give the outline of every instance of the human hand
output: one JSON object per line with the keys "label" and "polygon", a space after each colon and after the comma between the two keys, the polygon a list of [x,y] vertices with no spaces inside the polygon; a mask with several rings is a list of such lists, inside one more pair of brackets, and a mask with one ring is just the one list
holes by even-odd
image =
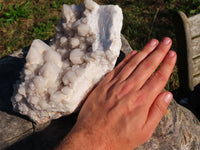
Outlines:
{"label": "human hand", "polygon": [[79,114],[77,121],[75,125],[67,137],[62,142],[58,149],[68,149],[72,150],[76,149],[83,150],[103,150],[132,150],[146,141],[151,137],[154,130],[165,113],[168,106],[172,98],[172,94],[166,91],[162,93],[162,91],[168,80],[175,64],[176,60],[176,53],[169,50],[171,46],[172,42],[170,38],[164,38],[160,43],[154,39],[149,42],[140,52],[133,51],[127,55],[125,59],[112,71],[110,72],[92,92],[88,97],[83,106]]}

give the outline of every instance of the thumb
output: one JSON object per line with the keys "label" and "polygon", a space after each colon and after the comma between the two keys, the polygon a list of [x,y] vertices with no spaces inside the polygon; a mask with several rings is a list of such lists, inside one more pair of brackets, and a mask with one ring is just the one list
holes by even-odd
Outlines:
{"label": "thumb", "polygon": [[153,132],[166,112],[167,108],[171,101],[173,96],[172,93],[166,91],[164,92],[159,95],[158,96],[155,100],[151,107],[150,108],[149,112],[146,122],[147,123],[143,126],[148,129],[147,130],[147,131],[151,131],[152,129],[152,133]]}

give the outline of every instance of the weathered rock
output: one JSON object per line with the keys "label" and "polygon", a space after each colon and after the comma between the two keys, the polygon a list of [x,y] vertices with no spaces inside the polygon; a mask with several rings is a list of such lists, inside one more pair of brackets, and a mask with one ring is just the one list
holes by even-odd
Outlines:
{"label": "weathered rock", "polygon": [[[19,73],[23,67],[24,63],[24,55],[27,51],[19,51],[13,55],[2,59],[0,59],[0,110],[2,111],[0,114],[0,149],[4,149],[14,142],[19,140],[6,150],[26,149],[33,150],[53,150],[56,145],[64,138],[73,126],[76,120],[77,114],[75,114],[52,121],[48,127],[44,126],[42,131],[35,133],[34,132],[39,130],[34,127],[33,130],[30,129],[32,122],[27,121],[20,116],[20,117],[12,111],[12,106],[10,102],[11,95],[13,90],[12,86],[15,81],[19,78]],[[161,121],[154,133],[151,139],[141,146],[135,150],[200,150],[200,123],[196,118],[190,111],[183,107],[179,105],[173,100],[170,105],[167,112]],[[126,40],[122,37],[122,51],[132,51]],[[4,136],[9,134],[10,139],[15,139],[11,142],[7,141]],[[122,60],[124,54],[121,53],[120,60]],[[2,128],[4,127],[9,127],[11,128],[7,131],[8,128]],[[27,137],[28,133],[31,135]],[[18,132],[16,135],[16,129]],[[8,114],[8,118],[6,117]],[[25,138],[22,140],[20,139]]]}
{"label": "weathered rock", "polygon": [[5,112],[1,112],[0,110],[0,118],[1,116],[0,123],[0,149],[1,149],[10,145],[16,142],[33,133],[33,124],[31,122],[16,116],[10,115]]}
{"label": "weathered rock", "polygon": [[150,140],[149,140],[145,143],[139,147],[134,150],[200,150],[200,124],[196,117],[187,109],[183,107],[178,104],[173,100],[168,108],[168,109],[165,115],[157,127],[153,135]]}

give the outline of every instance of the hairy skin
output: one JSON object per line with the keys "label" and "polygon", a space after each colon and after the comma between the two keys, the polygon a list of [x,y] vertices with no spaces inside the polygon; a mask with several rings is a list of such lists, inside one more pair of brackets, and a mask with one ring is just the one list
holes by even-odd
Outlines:
{"label": "hairy skin", "polygon": [[[74,127],[57,148],[57,150],[124,150],[131,150],[144,143],[151,137],[153,132],[165,113],[168,106],[172,98],[172,94],[166,91],[162,93],[162,91],[168,80],[175,64],[176,60],[176,53],[172,51],[169,51],[172,43],[171,39],[166,37],[159,44],[159,41],[155,39],[151,40],[140,52],[133,51],[127,55],[125,59],[112,71],[106,76],[103,80],[93,91],[86,100],[80,112],[76,123]],[[161,67],[157,67],[161,64]]]}

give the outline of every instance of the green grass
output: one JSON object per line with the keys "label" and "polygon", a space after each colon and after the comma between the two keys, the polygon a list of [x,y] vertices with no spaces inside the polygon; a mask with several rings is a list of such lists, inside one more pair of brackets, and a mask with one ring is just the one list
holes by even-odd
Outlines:
{"label": "green grass", "polygon": [[30,45],[33,40],[38,38],[42,40],[46,40],[52,37],[55,33],[55,27],[61,15],[61,11],[62,5],[66,3],[69,4],[73,4],[74,2],[77,4],[81,2],[78,0],[72,1],[74,0],[58,0],[60,1],[52,0],[28,0],[30,1],[22,0],[4,0],[0,5],[0,31],[1,35],[0,42],[0,58],[11,53],[16,50]]}
{"label": "green grass", "polygon": [[[60,17],[62,5],[65,3],[68,4],[79,3],[84,0],[16,0],[2,0],[0,4],[0,36],[1,34],[0,43],[0,58],[11,53],[16,50],[30,45],[33,40],[38,38],[42,40],[46,40],[52,37],[55,33],[55,27]],[[129,42],[132,48],[138,50],[142,49],[145,43],[152,38],[162,39],[162,37],[167,36],[171,37],[174,43],[172,49],[176,50],[176,42],[171,12],[181,10],[185,12],[187,16],[195,15],[200,12],[200,0],[97,0],[95,1],[101,4],[117,4],[122,8],[124,17],[123,26],[122,32]],[[172,90],[177,89],[179,85],[178,80],[177,72],[177,68],[175,68],[170,80],[165,88]]]}
{"label": "green grass", "polygon": [[[0,21],[3,23],[7,24],[11,23],[12,24],[16,21],[20,21],[21,18],[31,18],[30,16],[32,12],[32,10],[30,8],[30,1],[26,2],[20,5],[18,4],[14,4],[13,6],[11,5],[8,6],[8,10],[6,12],[2,13],[2,15]],[[3,10],[3,6],[2,4],[2,8]]]}

